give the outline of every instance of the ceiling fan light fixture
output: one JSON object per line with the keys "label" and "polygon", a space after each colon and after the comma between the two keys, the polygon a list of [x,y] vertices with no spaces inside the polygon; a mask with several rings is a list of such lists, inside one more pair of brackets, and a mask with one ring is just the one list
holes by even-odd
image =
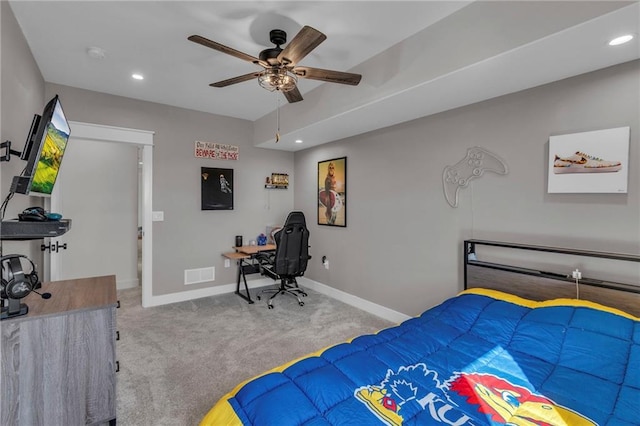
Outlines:
{"label": "ceiling fan light fixture", "polygon": [[272,68],[266,70],[263,74],[258,77],[258,81],[261,87],[271,92],[276,91],[287,92],[296,88],[297,80],[297,76],[286,69],[280,68]]}
{"label": "ceiling fan light fixture", "polygon": [[289,103],[301,102],[303,98],[297,86],[298,78],[308,79],[355,86],[359,84],[362,75],[338,71],[308,67],[301,67],[296,65],[327,38],[325,34],[309,26],[304,26],[284,48],[280,46],[286,42],[286,32],[278,29],[270,31],[270,40],[277,46],[260,51],[258,58],[198,35],[189,36],[188,40],[212,49],[235,57],[262,67],[262,71],[249,73],[213,83],[208,86],[219,88],[225,87],[250,80],[257,79],[260,86],[271,92],[276,91],[283,92],[284,96]]}

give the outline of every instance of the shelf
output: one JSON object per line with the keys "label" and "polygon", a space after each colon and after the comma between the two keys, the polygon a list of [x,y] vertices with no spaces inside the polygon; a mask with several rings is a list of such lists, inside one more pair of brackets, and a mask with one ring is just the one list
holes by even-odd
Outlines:
{"label": "shelf", "polygon": [[289,182],[289,175],[286,173],[272,173],[271,176],[266,178],[265,189],[287,189]]}
{"label": "shelf", "polygon": [[65,234],[71,227],[71,219],[64,219],[59,221],[50,221],[32,222],[13,220],[2,221],[0,228],[0,239],[5,240],[31,240],[55,237]]}

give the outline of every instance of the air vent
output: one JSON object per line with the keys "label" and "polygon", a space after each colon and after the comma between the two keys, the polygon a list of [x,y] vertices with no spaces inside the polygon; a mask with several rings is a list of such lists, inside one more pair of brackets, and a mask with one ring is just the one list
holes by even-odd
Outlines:
{"label": "air vent", "polygon": [[206,282],[215,281],[215,267],[208,267],[206,268],[192,269],[184,271],[184,284],[189,285]]}

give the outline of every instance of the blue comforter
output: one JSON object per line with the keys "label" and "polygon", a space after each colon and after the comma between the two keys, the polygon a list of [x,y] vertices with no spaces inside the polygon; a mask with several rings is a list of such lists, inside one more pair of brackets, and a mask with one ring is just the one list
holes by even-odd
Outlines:
{"label": "blue comforter", "polygon": [[372,335],[364,335],[276,369],[239,386],[216,404],[203,420],[202,425],[244,424],[249,425],[456,425],[640,425],[640,320],[629,315],[586,302],[562,300],[539,303],[492,291],[480,290],[465,292],[397,326]]}

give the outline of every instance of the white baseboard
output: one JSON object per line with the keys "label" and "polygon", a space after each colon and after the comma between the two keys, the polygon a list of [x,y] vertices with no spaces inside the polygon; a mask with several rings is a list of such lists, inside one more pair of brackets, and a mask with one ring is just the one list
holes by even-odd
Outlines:
{"label": "white baseboard", "polygon": [[[409,316],[361,298],[304,277],[299,277],[298,281],[301,286],[311,289],[325,295],[387,320],[396,323],[400,323],[410,318]],[[151,297],[149,303],[142,304],[144,308],[191,300],[235,292],[237,283],[186,291]],[[248,289],[253,289],[275,284],[274,280],[267,278],[261,278],[247,281]],[[241,286],[241,291],[244,292],[244,286]]]}
{"label": "white baseboard", "polygon": [[298,278],[299,284],[308,288],[335,299],[382,318],[395,323],[400,323],[412,317],[409,316],[369,301],[318,282],[309,279],[304,277]]}
{"label": "white baseboard", "polygon": [[[197,299],[200,298],[214,296],[229,293],[233,293],[236,291],[237,283],[223,285],[205,288],[195,290],[191,290],[163,295],[155,296],[151,296],[146,302],[148,303],[143,303],[143,307],[151,307]],[[246,282],[250,290],[251,289],[275,284],[273,280],[266,278],[251,280]],[[241,285],[241,290],[244,294],[244,285]]]}

